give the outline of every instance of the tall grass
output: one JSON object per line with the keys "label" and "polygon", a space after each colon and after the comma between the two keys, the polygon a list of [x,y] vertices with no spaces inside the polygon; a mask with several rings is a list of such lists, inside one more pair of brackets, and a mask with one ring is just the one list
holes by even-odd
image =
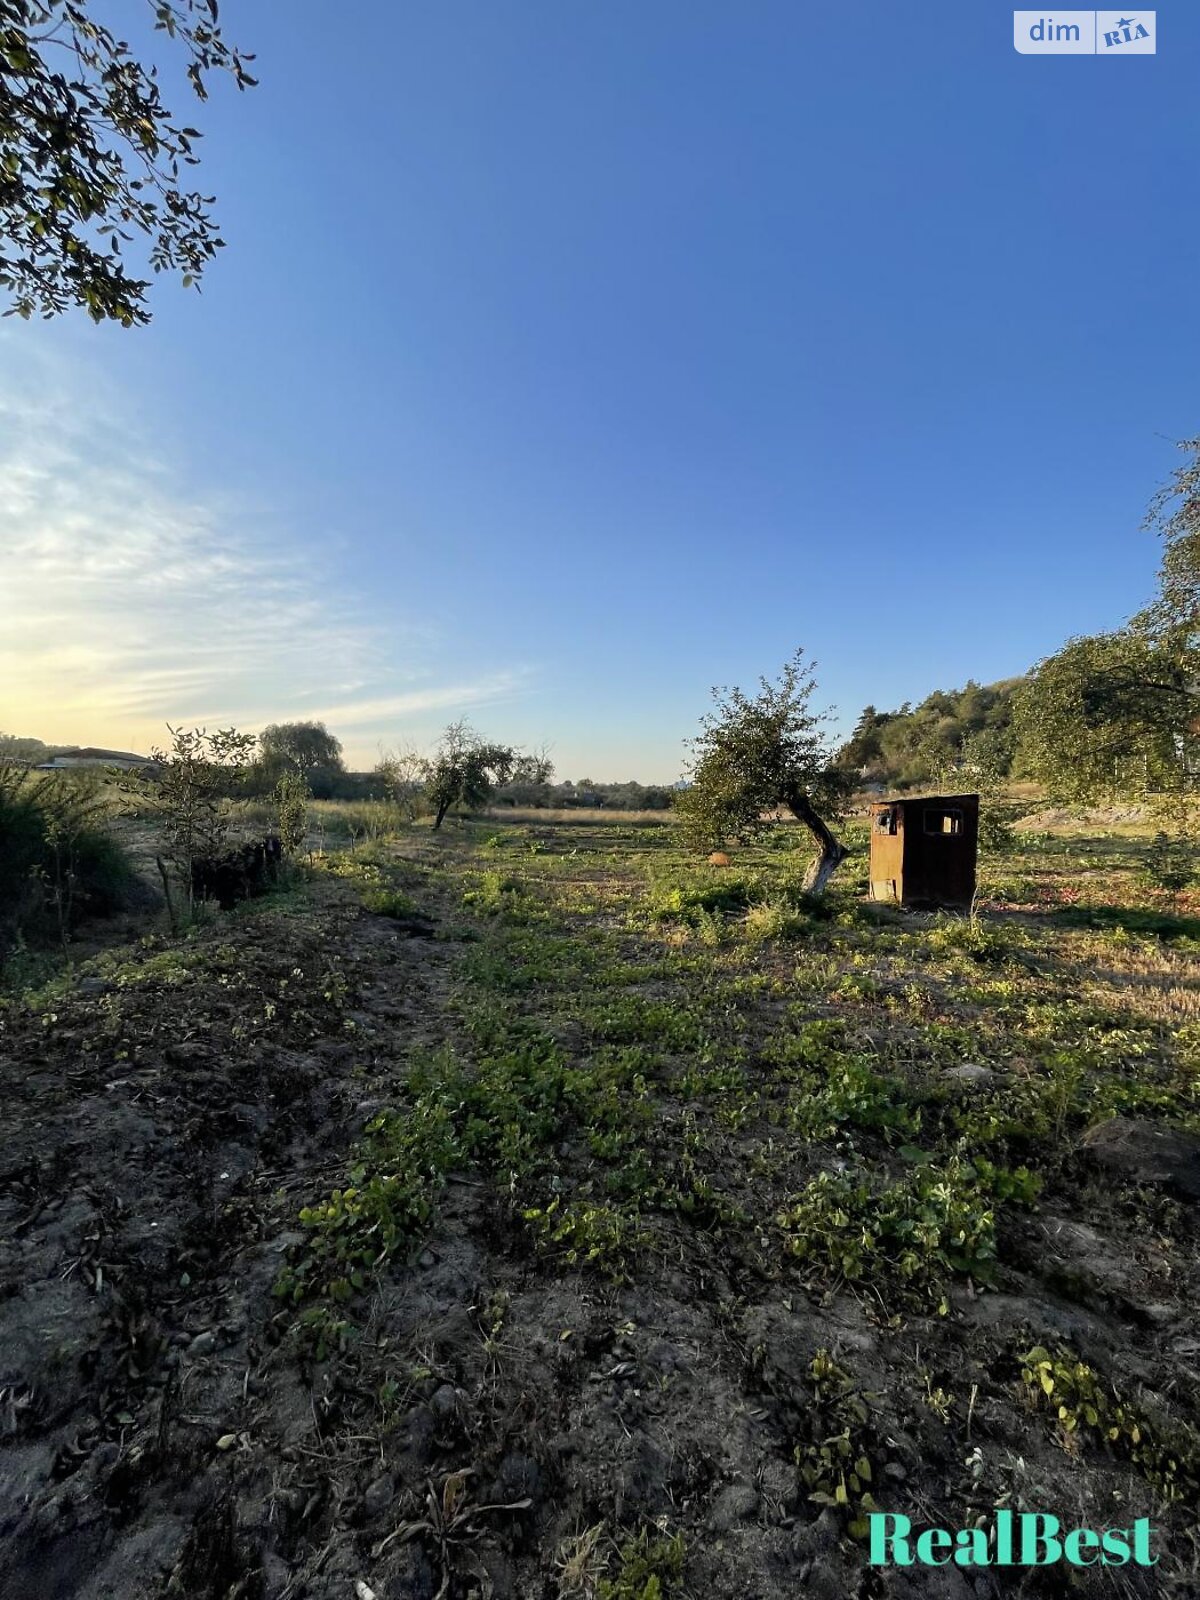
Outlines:
{"label": "tall grass", "polygon": [[340,801],[313,801],[310,807],[310,829],[329,838],[348,839],[351,843],[374,842],[401,834],[411,828],[412,820],[405,807],[387,800]]}
{"label": "tall grass", "polygon": [[[319,845],[322,839],[374,841],[401,833],[412,824],[406,808],[387,800],[322,800],[310,799],[307,804],[309,845]],[[229,811],[235,828],[261,833],[275,829],[278,822],[278,805],[272,797],[234,800]]]}
{"label": "tall grass", "polygon": [[614,808],[590,808],[586,807],[546,808],[499,805],[492,804],[475,814],[490,821],[522,823],[555,824],[580,823],[619,826],[668,826],[676,820],[671,810],[621,810]]}

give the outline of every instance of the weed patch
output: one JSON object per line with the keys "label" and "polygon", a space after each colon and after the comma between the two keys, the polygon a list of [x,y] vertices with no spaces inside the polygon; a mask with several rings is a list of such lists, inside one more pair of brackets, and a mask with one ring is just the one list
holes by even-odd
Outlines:
{"label": "weed patch", "polygon": [[921,1162],[897,1182],[879,1187],[863,1175],[822,1173],[776,1218],[786,1252],[822,1275],[840,1277],[850,1282],[889,1282],[942,1300],[946,1280],[953,1273],[986,1282],[992,1274],[995,1257],[995,1202],[1001,1198],[1031,1204],[1037,1193],[1037,1180],[1023,1168],[1014,1173],[955,1156],[941,1163]]}
{"label": "weed patch", "polygon": [[657,1529],[644,1528],[620,1546],[617,1556],[619,1571],[613,1578],[604,1577],[599,1580],[598,1600],[668,1600],[675,1594],[682,1575],[685,1557],[685,1544],[682,1534],[667,1536]]}
{"label": "weed patch", "polygon": [[588,1265],[599,1267],[612,1277],[621,1280],[632,1262],[645,1256],[650,1243],[650,1234],[635,1211],[597,1201],[578,1199],[564,1202],[557,1197],[544,1207],[527,1207],[522,1214],[542,1252],[558,1257],[569,1267]]}
{"label": "weed patch", "polygon": [[865,1397],[848,1372],[834,1361],[827,1350],[819,1350],[809,1365],[808,1377],[812,1398],[808,1421],[814,1436],[795,1445],[794,1453],[802,1486],[810,1503],[832,1507],[844,1516],[848,1532],[856,1539],[865,1539],[869,1528],[869,1514],[877,1509],[872,1490],[875,1473],[871,1458],[870,1411]]}
{"label": "weed patch", "polygon": [[1038,1407],[1052,1413],[1067,1438],[1088,1437],[1130,1461],[1163,1500],[1194,1500],[1200,1489],[1200,1435],[1193,1429],[1152,1420],[1130,1403],[1122,1400],[1104,1384],[1097,1372],[1068,1347],[1060,1346],[1053,1352],[1038,1345],[1021,1356],[1021,1379]]}
{"label": "weed patch", "polygon": [[363,893],[362,900],[364,907],[372,913],[399,919],[407,919],[417,913],[417,907],[411,897],[394,888],[371,888]]}

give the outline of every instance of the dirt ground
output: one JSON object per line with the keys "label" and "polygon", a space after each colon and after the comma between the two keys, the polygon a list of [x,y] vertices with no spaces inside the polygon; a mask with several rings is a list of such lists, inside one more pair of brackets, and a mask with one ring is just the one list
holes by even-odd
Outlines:
{"label": "dirt ground", "polygon": [[[380,852],[382,881],[413,899],[422,916],[375,911],[356,877],[320,872],[299,891],[219,917],[182,940],[158,935],[108,951],[0,1010],[0,1600],[372,1600],[657,1600],[673,1593],[701,1600],[1200,1594],[1191,1479],[1173,1504],[1158,1497],[1126,1454],[1074,1445],[1022,1390],[1015,1350],[1054,1341],[1086,1353],[1120,1396],[1151,1395],[1191,1427],[1200,1391],[1194,1206],[1169,1183],[1120,1181],[1077,1152],[1047,1172],[1037,1205],[1005,1215],[995,1279],[949,1274],[943,1300],[916,1301],[834,1275],[821,1282],[773,1244],[780,1208],[820,1170],[839,1173],[866,1151],[894,1174],[901,1146],[886,1126],[845,1139],[790,1137],[759,1049],[794,1002],[794,959],[769,944],[695,960],[633,926],[621,906],[642,884],[607,833],[521,837],[541,924],[482,907],[519,892],[490,882],[481,832]],[[669,1036],[653,1005],[707,1007],[704,1043],[663,1046],[716,1075],[727,1053],[755,1091],[744,1107],[705,1089],[619,1090],[648,1105],[650,1166],[687,1165],[689,1202],[640,1206],[633,1254],[540,1249],[531,1201],[597,1195],[599,1135],[562,1117],[519,1193],[518,1164],[482,1158],[429,1173],[430,1212],[408,1244],[384,1251],[331,1321],[305,1317],[279,1286],[306,1246],[302,1209],[373,1176],[355,1164],[377,1115],[410,1103],[414,1057],[481,1038],[532,931],[558,937],[564,963],[604,930],[607,973],[566,988],[552,961],[504,1001],[509,1032],[536,1019],[581,1071],[619,1031],[596,997],[629,991]],[[1159,1568],[1077,1572],[870,1568],[840,1505],[811,1499],[797,1469],[843,1435],[871,1457],[874,1504],[954,1529],[989,1519],[996,1506],[1053,1508],[1066,1525],[1115,1526],[1149,1514],[1167,1541]],[[912,981],[875,957],[872,994],[812,1000],[812,1014],[879,1031],[883,995]],[[930,969],[920,998],[926,1015],[953,1013],[955,977]],[[974,1089],[911,1046],[910,1066],[940,1075],[939,1108]],[[486,1002],[469,1000],[468,971],[488,975]],[[713,1008],[715,972],[736,997]],[[1194,983],[1183,961],[1163,993]]]}

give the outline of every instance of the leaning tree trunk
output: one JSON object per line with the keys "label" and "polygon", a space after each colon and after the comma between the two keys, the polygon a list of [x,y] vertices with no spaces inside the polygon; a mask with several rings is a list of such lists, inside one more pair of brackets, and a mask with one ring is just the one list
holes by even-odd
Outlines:
{"label": "leaning tree trunk", "polygon": [[823,895],[831,877],[848,852],[847,848],[839,841],[816,811],[807,795],[802,791],[795,791],[786,796],[786,803],[798,821],[807,827],[818,843],[819,853],[812,863],[803,883],[804,892],[815,897]]}

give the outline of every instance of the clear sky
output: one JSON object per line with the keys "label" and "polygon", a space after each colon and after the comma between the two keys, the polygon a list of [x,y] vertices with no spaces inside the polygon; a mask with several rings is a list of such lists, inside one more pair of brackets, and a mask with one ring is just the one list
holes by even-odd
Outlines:
{"label": "clear sky", "polygon": [[561,777],[672,779],[714,683],[749,682],[803,644],[843,728],[867,701],[887,708],[939,688],[1016,674],[1072,634],[1117,625],[1152,589],[1158,551],[1138,526],[1148,498],[1177,462],[1172,441],[1200,432],[1197,159],[1200,4],[1158,5],[1158,55],[1127,59],[1019,56],[1012,48],[1012,9],[989,0],[851,3],[630,0],[329,4],[227,0],[221,18],[234,42],[257,52],[261,88],[193,109],[160,37],[166,87],[204,132],[201,174],[229,241],[198,295],[161,281],[149,330],[94,328],[80,312],[52,323],[0,324],[0,728],[55,740],[146,748],[169,722],[243,725],[319,715],[340,735],[354,764],[371,764],[381,743],[427,743],[456,714],[508,742],[550,745]]}

